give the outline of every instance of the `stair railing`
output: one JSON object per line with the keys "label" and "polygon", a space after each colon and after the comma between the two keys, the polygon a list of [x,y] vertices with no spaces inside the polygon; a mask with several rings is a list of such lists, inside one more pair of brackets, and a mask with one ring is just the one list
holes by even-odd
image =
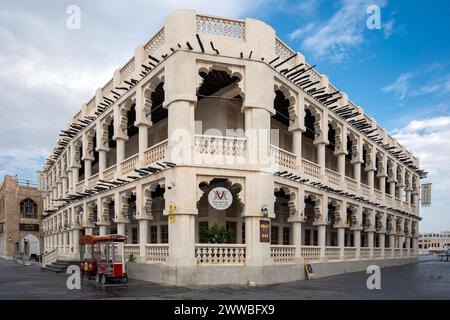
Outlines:
{"label": "stair railing", "polygon": [[56,248],[54,248],[54,249],[48,252],[43,254],[42,257],[42,266],[44,266],[44,267],[49,264],[57,260],[58,253],[58,249]]}

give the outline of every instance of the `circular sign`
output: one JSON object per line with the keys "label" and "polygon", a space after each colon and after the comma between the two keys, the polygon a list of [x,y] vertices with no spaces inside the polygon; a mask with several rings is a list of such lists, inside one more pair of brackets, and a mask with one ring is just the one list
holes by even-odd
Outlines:
{"label": "circular sign", "polygon": [[208,201],[209,203],[214,209],[219,210],[225,210],[230,207],[233,201],[233,197],[231,193],[228,189],[221,187],[216,187],[211,190],[208,195]]}

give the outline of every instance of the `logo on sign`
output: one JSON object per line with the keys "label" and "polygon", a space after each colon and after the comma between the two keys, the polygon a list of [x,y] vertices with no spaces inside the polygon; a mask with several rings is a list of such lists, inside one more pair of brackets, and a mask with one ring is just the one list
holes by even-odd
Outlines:
{"label": "logo on sign", "polygon": [[228,189],[221,187],[216,187],[209,192],[208,197],[208,201],[211,206],[215,209],[218,210],[224,210],[230,207],[233,201],[233,197],[231,193]]}

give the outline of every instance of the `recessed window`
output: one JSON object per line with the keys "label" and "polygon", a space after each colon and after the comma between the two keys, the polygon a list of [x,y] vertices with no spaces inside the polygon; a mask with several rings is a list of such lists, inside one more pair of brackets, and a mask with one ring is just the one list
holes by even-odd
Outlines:
{"label": "recessed window", "polygon": [[20,202],[20,213],[22,218],[28,218],[37,219],[38,215],[37,214],[37,205],[32,199],[28,198],[26,198]]}

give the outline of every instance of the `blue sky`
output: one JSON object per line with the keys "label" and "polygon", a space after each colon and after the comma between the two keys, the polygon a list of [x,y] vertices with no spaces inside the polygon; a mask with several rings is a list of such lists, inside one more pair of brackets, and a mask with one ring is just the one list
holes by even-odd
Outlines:
{"label": "blue sky", "polygon": [[[5,174],[16,174],[23,178],[35,179],[35,171],[40,168],[66,121],[94,94],[95,90],[110,79],[115,68],[127,61],[138,44],[143,43],[162,25],[165,17],[174,9],[193,9],[203,13],[243,18],[250,17],[262,20],[274,27],[278,36],[293,49],[302,53],[310,64],[317,64],[317,70],[325,74],[338,89],[345,91],[353,102],[363,107],[365,111],[421,158],[423,168],[430,172],[428,181],[433,182],[433,206],[422,210],[423,221],[421,231],[438,231],[450,228],[449,200],[447,195],[450,190],[450,169],[448,165],[450,153],[450,115],[448,99],[450,95],[450,3],[446,0],[420,1],[365,0],[357,1],[289,1],[285,0],[221,1],[192,0],[184,1],[130,1],[118,3],[104,0],[93,1],[13,1],[0,0],[0,85],[3,90],[0,105],[0,178]],[[65,28],[67,6],[76,4],[81,8],[82,28],[76,31]],[[381,9],[381,30],[371,30],[366,27],[367,7],[376,3]]]}

